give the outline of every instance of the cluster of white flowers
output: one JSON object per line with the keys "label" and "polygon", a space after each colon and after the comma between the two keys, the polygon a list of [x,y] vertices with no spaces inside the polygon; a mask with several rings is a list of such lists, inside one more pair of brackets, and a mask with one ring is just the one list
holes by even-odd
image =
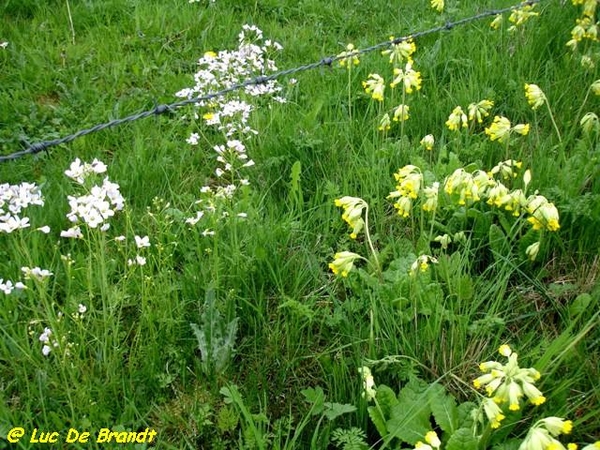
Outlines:
{"label": "cluster of white flowers", "polygon": [[44,200],[40,189],[36,184],[24,182],[18,185],[11,185],[7,183],[0,184],[0,232],[9,233],[19,229],[28,228],[30,225],[28,217],[21,217],[21,212],[29,206],[32,205],[44,206]]}
{"label": "cluster of white flowers", "polygon": [[48,356],[52,350],[53,346],[55,348],[59,346],[58,340],[52,338],[53,331],[50,328],[46,327],[43,332],[39,337],[39,341],[43,343],[42,352],[43,356]]}
{"label": "cluster of white flowers", "polygon": [[6,280],[6,282],[4,279],[0,278],[0,291],[4,292],[4,294],[9,295],[11,294],[14,289],[22,290],[27,288],[26,287],[21,281],[14,283],[10,280]]}
{"label": "cluster of white flowers", "polygon": [[9,43],[10,42],[5,41],[4,42],[0,42],[0,48],[5,49],[8,47]]}
{"label": "cluster of white flowers", "polygon": [[46,269],[42,269],[39,267],[30,268],[25,266],[21,268],[21,272],[22,271],[26,280],[32,279],[32,278],[38,281],[42,281],[47,278],[53,275],[53,273]]}
{"label": "cluster of white flowers", "polygon": [[[200,190],[205,198],[196,203],[201,203],[204,209],[187,219],[186,223],[193,226],[209,213],[217,211],[215,205],[222,199],[231,199],[239,186],[250,185],[249,180],[242,173],[244,169],[255,165],[254,161],[247,156],[244,140],[258,133],[249,126],[249,118],[255,107],[243,98],[244,94],[251,97],[268,96],[281,104],[286,100],[279,95],[282,89],[275,79],[260,84],[246,86],[243,91],[236,91],[224,96],[206,101],[198,102],[196,106],[206,111],[201,117],[207,126],[214,126],[225,135],[227,140],[225,145],[214,145],[213,149],[217,155],[218,166],[214,172],[217,177],[227,181],[225,185],[213,187],[205,186]],[[244,25],[238,36],[239,47],[233,51],[208,52],[198,61],[199,69],[195,76],[195,86],[177,92],[178,97],[192,98],[229,88],[259,75],[267,75],[277,70],[275,63],[268,55],[274,51],[279,51],[283,49],[279,43],[263,38],[263,32],[255,26]],[[192,133],[186,141],[191,145],[199,145],[200,133]],[[194,120],[200,119],[200,115],[196,112]],[[210,230],[205,230],[204,235],[211,235]],[[246,217],[242,213],[236,217]]]}
{"label": "cluster of white flowers", "polygon": [[[80,238],[84,236],[78,224],[82,222],[91,228],[99,228],[104,232],[111,226],[106,221],[118,211],[122,210],[124,206],[124,199],[121,194],[119,184],[111,182],[106,176],[101,185],[93,185],[86,194],[78,197],[67,196],[71,210],[66,216],[69,220],[76,225],[69,229],[61,232],[61,237],[72,238]],[[96,159],[90,164],[81,162],[78,157],[65,172],[66,176],[74,180],[81,185],[86,184],[86,180],[92,175],[106,172],[107,168],[105,164]]]}

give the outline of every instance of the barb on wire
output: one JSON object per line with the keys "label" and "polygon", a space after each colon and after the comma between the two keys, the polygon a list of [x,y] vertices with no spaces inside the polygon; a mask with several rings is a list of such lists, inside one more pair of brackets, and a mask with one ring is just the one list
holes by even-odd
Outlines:
{"label": "barb on wire", "polygon": [[246,80],[219,91],[169,104],[158,105],[154,108],[122,118],[99,124],[87,129],[83,129],[65,137],[31,144],[26,149],[7,155],[0,155],[0,162],[11,161],[30,154],[36,154],[50,147],[68,143],[82,136],[154,115],[159,115],[167,111],[171,111],[181,107],[213,99],[249,86],[258,85],[287,76],[321,67],[330,66],[336,61],[346,58],[372,52],[410,39],[414,39],[447,30],[489,17],[498,15],[538,3],[541,0],[529,0],[502,9],[488,10],[473,16],[457,20],[453,22],[447,22],[443,25],[414,33],[383,42],[342,55],[324,57],[316,62],[288,69],[275,72],[269,75],[263,75]]}

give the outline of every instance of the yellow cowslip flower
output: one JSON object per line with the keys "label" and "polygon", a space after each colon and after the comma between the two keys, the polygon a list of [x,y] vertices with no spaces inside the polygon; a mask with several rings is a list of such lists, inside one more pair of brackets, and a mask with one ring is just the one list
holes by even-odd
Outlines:
{"label": "yellow cowslip flower", "polygon": [[414,448],[416,450],[433,450],[433,448],[428,444],[424,443],[420,441],[417,441]]}
{"label": "yellow cowslip flower", "polygon": [[408,120],[409,116],[409,109],[410,109],[408,105],[401,104],[396,108],[395,108],[393,117],[393,121],[400,122],[407,120]]}
{"label": "yellow cowslip flower", "polygon": [[545,228],[550,231],[556,231],[560,228],[559,221],[559,213],[555,206],[547,200],[544,196],[538,195],[533,195],[527,199],[527,205],[526,207],[527,211],[531,216],[527,219],[533,226],[533,230],[539,230]]}
{"label": "yellow cowslip flower", "polygon": [[482,123],[484,117],[489,116],[489,111],[493,106],[495,102],[488,100],[483,100],[477,103],[471,103],[468,107],[468,117],[470,121],[474,121],[476,119],[478,123]]}
{"label": "yellow cowslip flower", "polygon": [[212,59],[217,57],[217,53],[216,53],[213,51],[206,51],[203,56],[207,59]]}
{"label": "yellow cowslip flower", "polygon": [[521,169],[522,167],[522,162],[514,160],[507,160],[499,163],[493,168],[492,168],[488,174],[491,176],[498,174],[500,174],[505,181],[511,178],[516,178],[517,174],[512,168]]}
{"label": "yellow cowslip flower", "polygon": [[429,264],[432,263],[437,264],[439,260],[429,255],[420,255],[411,266],[409,273],[413,276],[420,272],[425,272],[429,269]]}
{"label": "yellow cowslip flower", "polygon": [[584,7],[583,10],[583,15],[587,17],[593,18],[595,14],[596,8],[598,3],[597,0],[586,0],[582,2]]}
{"label": "yellow cowslip flower", "polygon": [[396,77],[391,83],[390,85],[393,89],[398,84],[402,83],[406,93],[409,94],[413,92],[413,88],[420,91],[422,81],[420,72],[415,71],[412,69],[412,65],[409,61],[405,66],[405,69],[395,68],[393,72]]}
{"label": "yellow cowslip flower", "polygon": [[457,131],[461,126],[465,129],[468,125],[467,117],[460,106],[456,106],[453,110],[445,124],[449,129],[451,131]]}
{"label": "yellow cowslip flower", "polygon": [[394,65],[401,65],[405,58],[407,62],[411,63],[413,62],[412,55],[416,50],[416,46],[413,40],[411,39],[402,40],[401,42],[397,43],[393,42],[395,38],[392,35],[389,40],[392,41],[390,45],[390,49],[382,51],[382,55],[389,55],[389,62]]}
{"label": "yellow cowslip flower", "polygon": [[366,366],[358,368],[358,372],[362,375],[363,379],[363,387],[364,389],[362,395],[368,402],[376,398],[376,391],[374,379],[371,372],[370,368]]}
{"label": "yellow cowslip flower", "polygon": [[533,426],[529,431],[526,437],[522,442],[518,450],[529,450],[552,449],[551,444],[552,446],[557,441],[549,435],[548,431],[543,428],[537,426]]}
{"label": "yellow cowslip flower", "polygon": [[565,420],[561,418],[552,416],[554,417],[548,417],[540,420],[539,423],[541,423],[552,436],[556,437],[562,434],[570,434],[573,428],[573,424],[571,420]]}
{"label": "yellow cowslip flower", "polygon": [[528,134],[530,130],[530,125],[528,124],[517,124],[510,130],[515,132],[517,132],[516,133],[524,136]]}
{"label": "yellow cowslip flower", "polygon": [[350,69],[352,65],[357,66],[360,62],[357,52],[353,44],[349,43],[346,47],[346,51],[341,53],[337,57],[342,59],[339,59],[339,65],[342,67],[346,67]]}
{"label": "yellow cowslip flower", "polygon": [[413,205],[413,201],[410,197],[400,196],[394,205],[397,210],[399,215],[404,218],[409,217],[412,210]]}
{"label": "yellow cowslip flower", "polygon": [[509,29],[511,31],[526,22],[531,17],[539,16],[539,13],[534,11],[536,4],[531,5],[527,5],[522,8],[517,9],[513,10],[508,20],[515,25]]}
{"label": "yellow cowslip flower", "polygon": [[370,94],[373,99],[379,101],[383,101],[384,97],[383,96],[385,88],[385,81],[380,75],[376,74],[369,74],[368,80],[362,83],[364,89],[367,94]]}
{"label": "yellow cowslip flower", "polygon": [[598,80],[597,80],[591,85],[591,89],[594,94],[600,96],[600,79]]}
{"label": "yellow cowslip flower", "polygon": [[425,441],[433,447],[433,448],[437,449],[441,446],[441,442],[435,431],[430,431],[426,433],[425,437]]}
{"label": "yellow cowslip flower", "polygon": [[347,222],[349,226],[353,228],[350,238],[355,239],[364,226],[364,221],[362,217],[363,208],[364,209],[368,207],[366,202],[360,198],[347,196],[334,200],[335,205],[344,209],[342,216],[342,219]]}
{"label": "yellow cowslip flower", "polygon": [[413,165],[406,165],[400,169],[393,175],[397,183],[396,190],[389,195],[388,198],[393,198],[405,196],[413,199],[417,198],[422,185],[423,177],[418,167]]}
{"label": "yellow cowslip flower", "polygon": [[500,427],[501,423],[505,418],[503,412],[499,406],[490,398],[483,399],[483,406],[484,412],[490,423],[492,429],[496,429]]}
{"label": "yellow cowslip flower", "polygon": [[598,132],[600,129],[600,124],[598,116],[592,112],[587,112],[582,118],[580,122],[583,131],[587,134],[594,132]]}
{"label": "yellow cowslip flower", "polygon": [[434,136],[432,134],[428,134],[421,139],[420,144],[422,146],[427,150],[432,150],[435,142]]}
{"label": "yellow cowslip flower", "polygon": [[500,27],[503,22],[503,16],[500,14],[499,14],[495,16],[493,20],[490,24],[490,27],[495,30],[496,30]]}
{"label": "yellow cowslip flower", "polygon": [[501,355],[506,357],[510,357],[513,352],[512,351],[511,347],[507,344],[503,344],[499,347],[498,351]]}
{"label": "yellow cowslip flower", "polygon": [[582,448],[582,450],[600,450],[600,441],[598,441],[596,442],[588,445]]}
{"label": "yellow cowslip flower", "polygon": [[543,395],[532,383],[522,380],[522,384],[523,392],[533,405],[538,406],[545,403],[546,399]]}
{"label": "yellow cowslip flower", "polygon": [[430,187],[425,187],[423,191],[426,199],[422,206],[423,211],[432,212],[436,211],[438,204],[439,187],[440,183],[435,181]]}
{"label": "yellow cowslip flower", "polygon": [[536,242],[536,243],[529,245],[526,250],[526,255],[530,261],[535,261],[536,258],[539,252],[540,242]]}
{"label": "yellow cowslip flower", "polygon": [[349,273],[354,267],[354,261],[359,258],[362,258],[357,254],[352,252],[346,251],[335,253],[333,262],[329,263],[329,267],[335,275],[340,275],[343,277],[347,277]]}
{"label": "yellow cowslip flower", "polygon": [[525,84],[525,95],[528,102],[534,111],[536,109],[540,106],[543,105],[546,100],[546,97],[543,91],[535,84]]}
{"label": "yellow cowslip flower", "polygon": [[485,133],[489,136],[492,141],[498,140],[498,142],[503,143],[507,141],[509,137],[511,129],[511,125],[509,120],[505,117],[501,116],[495,116],[493,122],[491,126],[485,129]]}
{"label": "yellow cowslip flower", "polygon": [[431,0],[430,5],[431,3],[431,7],[439,12],[442,12],[444,8],[444,0]]}
{"label": "yellow cowslip flower", "polygon": [[384,115],[380,121],[378,128],[379,131],[388,131],[391,127],[391,121],[388,113],[384,114]]}

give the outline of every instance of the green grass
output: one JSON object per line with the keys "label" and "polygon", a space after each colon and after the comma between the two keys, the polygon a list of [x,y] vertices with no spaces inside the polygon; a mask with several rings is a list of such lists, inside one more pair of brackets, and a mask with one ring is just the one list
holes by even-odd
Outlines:
{"label": "green grass", "polygon": [[[214,145],[225,142],[218,132],[182,119],[183,111],[150,118],[95,133],[40,154],[0,164],[0,183],[36,182],[42,186],[46,206],[27,209],[33,227],[0,237],[0,278],[20,280],[22,266],[48,268],[54,275],[41,283],[27,282],[29,289],[4,296],[0,316],[0,437],[13,427],[57,431],[64,437],[71,427],[96,433],[101,428],[132,431],[155,428],[160,448],[327,448],[334,428],[360,427],[374,449],[383,446],[368,414],[358,367],[371,365],[376,382],[397,390],[415,376],[429,382],[439,380],[459,401],[475,400],[471,382],[480,362],[496,358],[499,345],[509,342],[526,368],[535,366],[543,374],[538,386],[548,399],[541,407],[527,407],[510,432],[521,439],[537,418],[555,415],[575,421],[570,441],[582,444],[600,439],[598,298],[599,200],[597,135],[585,136],[578,123],[584,113],[598,110],[598,96],[585,94],[599,70],[584,70],[566,45],[579,12],[570,2],[547,1],[539,9],[541,13],[514,32],[489,30],[489,19],[416,40],[415,69],[422,73],[423,89],[407,97],[411,118],[385,135],[377,130],[381,114],[401,103],[402,89],[387,90],[384,107],[370,99],[360,85],[373,72],[392,80],[392,66],[377,52],[365,55],[351,73],[337,66],[300,73],[294,86],[282,78],[287,104],[262,101],[250,120],[259,133],[245,144],[256,165],[245,171],[252,185],[222,207],[233,217],[190,229],[182,220],[192,215],[202,186],[216,184]],[[359,48],[495,7],[509,6],[511,2],[448,2],[442,16],[424,2],[350,1],[206,1],[191,5],[186,0],[70,1],[74,42],[65,1],[9,1],[0,7],[0,40],[10,44],[0,51],[0,153],[9,154],[24,145],[73,133],[80,129],[176,100],[174,93],[192,85],[197,61],[205,52],[234,49],[243,23],[254,24],[285,47],[274,59],[281,70],[342,52],[349,41]],[[408,163],[421,167],[429,184],[466,165],[489,170],[506,156],[506,147],[488,139],[482,127],[454,134],[444,124],[453,108],[486,98],[496,102],[486,125],[498,114],[531,126],[531,133],[513,140],[507,153],[532,171],[530,191],[539,190],[560,210],[560,231],[546,232],[537,261],[528,263],[521,248],[530,226],[524,219],[514,220],[510,236],[489,243],[493,223],[500,230],[504,220],[483,205],[469,217],[449,204],[430,234],[429,214],[417,212],[409,220],[399,217],[387,197],[394,188],[393,173]],[[93,231],[81,242],[59,238],[59,231],[67,228],[68,196],[82,191],[63,175],[76,156],[90,163],[95,157],[107,164],[110,180],[119,183],[127,209],[116,214],[107,233]],[[364,235],[353,241],[333,199],[349,195],[369,202],[369,229],[383,269],[380,276],[361,261],[347,278],[336,278],[327,268],[335,252],[347,249],[372,259]],[[237,317],[237,334],[225,368],[218,370],[206,361],[190,322],[217,333]],[[321,385],[327,402],[356,405],[357,410],[329,422],[301,391]],[[523,84],[534,83],[544,89],[563,138],[560,143],[545,106],[533,112],[525,100]],[[440,263],[417,279],[407,277],[411,263],[422,253],[436,255]],[[442,249],[431,239],[447,230],[469,232],[468,244]],[[65,339],[48,357],[42,355],[39,337],[46,326]],[[126,265],[137,253],[132,236],[149,236],[152,247],[138,251],[148,258],[145,267]],[[437,141],[432,153],[419,148],[419,140],[431,132]],[[195,148],[184,142],[193,130],[201,130],[205,139]],[[81,303],[89,308],[82,320],[70,317]],[[43,224],[52,227],[49,235],[34,231]],[[239,211],[248,213],[247,220],[233,220]],[[206,227],[217,232],[213,237],[201,236]],[[259,442],[271,432],[270,445]],[[205,300],[215,294],[214,308]],[[113,239],[126,234],[124,244]]]}

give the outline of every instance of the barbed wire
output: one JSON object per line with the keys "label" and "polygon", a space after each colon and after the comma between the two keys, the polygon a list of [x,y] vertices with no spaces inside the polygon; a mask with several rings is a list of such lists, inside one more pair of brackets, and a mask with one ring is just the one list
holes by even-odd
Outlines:
{"label": "barbed wire", "polygon": [[322,67],[331,66],[334,62],[372,52],[380,49],[387,48],[405,41],[444,31],[489,17],[499,15],[539,3],[540,0],[529,0],[501,9],[487,10],[478,14],[451,22],[447,22],[443,25],[385,41],[368,47],[349,52],[345,52],[335,56],[327,56],[316,62],[288,69],[275,72],[269,75],[263,75],[252,78],[215,92],[200,96],[187,99],[169,104],[158,105],[154,108],[122,118],[108,121],[89,128],[80,130],[70,135],[61,138],[35,143],[23,150],[7,155],[0,155],[0,162],[14,160],[30,154],[36,154],[51,147],[68,143],[80,137],[115,126],[171,111],[192,104],[203,102],[251,86],[261,85],[279,78]]}

